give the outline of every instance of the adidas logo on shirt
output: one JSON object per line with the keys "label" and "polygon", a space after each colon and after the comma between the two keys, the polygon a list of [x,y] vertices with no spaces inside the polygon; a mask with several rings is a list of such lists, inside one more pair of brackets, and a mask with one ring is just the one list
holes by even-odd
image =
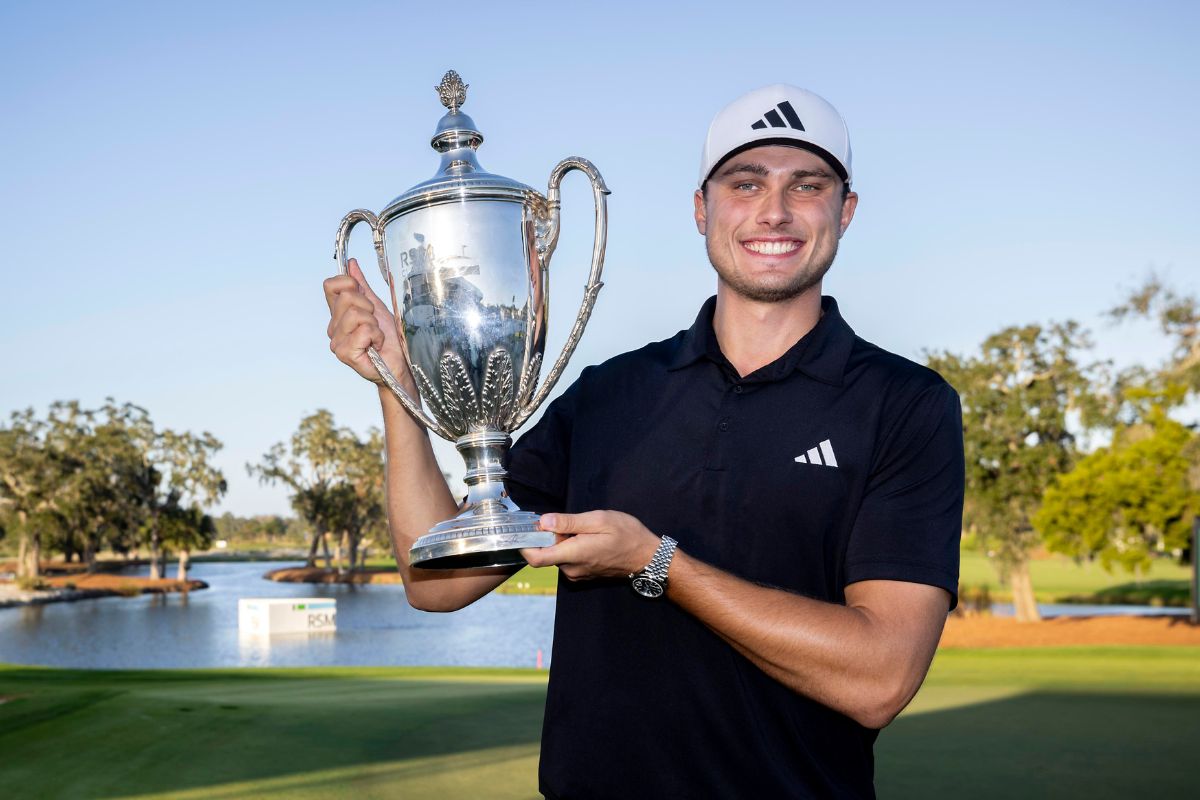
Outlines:
{"label": "adidas logo on shirt", "polygon": [[761,119],[753,123],[750,127],[756,130],[764,129],[768,127],[779,128],[789,127],[803,132],[805,129],[800,119],[789,101],[785,100],[766,112]]}
{"label": "adidas logo on shirt", "polygon": [[830,440],[827,439],[820,442],[819,445],[808,450],[806,454],[795,457],[794,462],[803,463],[825,466],[836,468],[838,465]]}

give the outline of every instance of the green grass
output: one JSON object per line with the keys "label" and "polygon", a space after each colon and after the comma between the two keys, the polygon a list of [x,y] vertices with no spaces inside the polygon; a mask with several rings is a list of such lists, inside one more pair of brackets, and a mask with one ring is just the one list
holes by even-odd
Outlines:
{"label": "green grass", "polygon": [[939,651],[926,684],[907,711],[882,733],[876,747],[877,783],[880,798],[912,798],[969,795],[977,800],[1020,797],[1026,800],[1079,797],[1100,800],[1134,797],[1174,798],[1196,796],[1190,743],[1200,736],[1200,647],[1126,647]]}
{"label": "green grass", "polygon": [[536,766],[546,673],[518,671],[386,669],[115,672],[83,672],[0,667],[0,694],[16,698],[0,706],[0,782],[9,798],[69,798],[74,797],[275,798],[472,797],[527,798],[536,796]]}
{"label": "green grass", "polygon": [[[1120,569],[1110,573],[1097,563],[1077,564],[1067,557],[1055,555],[1047,558],[1033,560],[1030,565],[1032,583],[1039,602],[1087,602],[1091,603],[1132,602],[1151,603],[1156,597],[1166,604],[1183,605],[1188,604],[1191,569],[1166,559],[1155,560],[1151,569],[1141,576],[1140,584],[1135,583],[1132,575]],[[971,588],[987,585],[994,600],[1007,601],[1011,597],[1008,585],[1000,582],[996,570],[986,556],[976,551],[964,550],[961,554],[960,582]]]}
{"label": "green grass", "polygon": [[[359,669],[96,672],[0,667],[0,696],[12,698],[0,706],[0,785],[11,798],[348,798],[533,798],[546,674],[522,670]],[[1164,798],[1193,796],[1191,743],[1200,738],[1200,647],[1129,647],[941,651],[917,700],[880,737],[876,746],[878,791],[881,798],[925,798],[968,794],[974,798]]]}
{"label": "green grass", "polygon": [[539,568],[525,567],[500,587],[499,591],[503,593],[522,594],[551,595],[557,593],[558,571],[556,567],[547,567]]}
{"label": "green grass", "polygon": [[[556,567],[549,567],[539,568],[525,567],[498,588],[499,593],[514,594],[550,595],[555,594],[557,589],[558,571]],[[390,557],[382,558],[371,557],[367,562],[367,567],[395,567],[395,561]]]}

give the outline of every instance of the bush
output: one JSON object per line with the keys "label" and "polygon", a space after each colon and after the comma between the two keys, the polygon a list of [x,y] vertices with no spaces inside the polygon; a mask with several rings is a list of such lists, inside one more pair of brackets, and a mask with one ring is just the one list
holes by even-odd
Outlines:
{"label": "bush", "polygon": [[43,591],[52,587],[39,577],[27,577],[20,577],[16,579],[16,584],[18,588],[24,591]]}
{"label": "bush", "polygon": [[993,601],[988,584],[982,584],[977,587],[973,587],[966,584],[960,583],[959,588],[959,604],[953,613],[957,616],[991,616]]}

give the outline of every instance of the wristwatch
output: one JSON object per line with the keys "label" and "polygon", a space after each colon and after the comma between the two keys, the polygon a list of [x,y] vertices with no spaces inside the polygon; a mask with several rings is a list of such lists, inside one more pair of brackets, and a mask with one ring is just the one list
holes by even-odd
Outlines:
{"label": "wristwatch", "polygon": [[660,597],[665,593],[669,568],[678,542],[669,536],[664,535],[649,564],[639,573],[633,573],[629,575],[634,591],[646,598],[653,599]]}

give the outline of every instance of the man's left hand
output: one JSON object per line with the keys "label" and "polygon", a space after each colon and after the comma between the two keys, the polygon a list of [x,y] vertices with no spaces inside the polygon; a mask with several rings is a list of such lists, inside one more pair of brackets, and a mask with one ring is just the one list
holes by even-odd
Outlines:
{"label": "man's left hand", "polygon": [[525,549],[520,551],[530,565],[536,567],[556,565],[569,580],[582,580],[604,577],[626,577],[643,569],[649,564],[661,540],[634,517],[618,511],[602,510],[576,514],[555,513],[543,515],[540,520],[541,529],[559,533],[559,542],[550,547]]}

